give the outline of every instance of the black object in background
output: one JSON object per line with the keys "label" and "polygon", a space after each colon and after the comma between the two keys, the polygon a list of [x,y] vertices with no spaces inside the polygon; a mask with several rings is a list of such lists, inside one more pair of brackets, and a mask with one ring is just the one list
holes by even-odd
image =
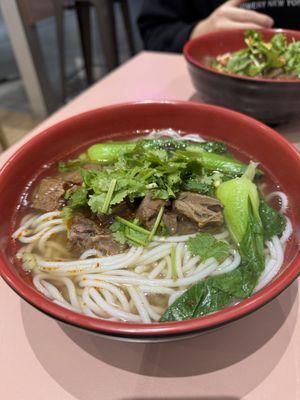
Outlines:
{"label": "black object in background", "polygon": [[[143,0],[143,4],[141,13],[138,19],[138,23],[144,42],[146,49],[153,50],[175,52],[181,52],[184,45],[188,39],[195,25],[200,21],[206,18],[219,6],[225,2],[221,0]],[[286,28],[300,30],[300,0],[259,0],[255,1],[246,1],[241,7],[251,9],[268,14],[273,17],[276,27]]]}

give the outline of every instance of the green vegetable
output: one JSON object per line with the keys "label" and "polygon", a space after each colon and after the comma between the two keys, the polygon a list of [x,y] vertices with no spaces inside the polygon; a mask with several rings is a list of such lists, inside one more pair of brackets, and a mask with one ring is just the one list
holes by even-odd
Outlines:
{"label": "green vegetable", "polygon": [[[260,204],[259,195],[256,186],[251,182],[255,175],[255,164],[251,163],[242,177],[230,180],[221,184],[217,191],[217,196],[223,204],[227,226],[238,247],[242,261],[240,266],[231,272],[208,278],[191,287],[170,306],[162,317],[160,321],[171,321],[194,318],[213,312],[228,305],[232,300],[250,297],[264,268],[264,239],[262,223],[260,218],[259,209]],[[189,247],[193,254],[199,254],[203,251],[202,257],[220,257],[221,261],[226,255],[225,249],[219,252],[210,237],[209,241],[211,245],[207,252],[201,249],[200,243],[208,239],[202,235],[196,240],[189,240]]]}
{"label": "green vegetable", "polygon": [[70,208],[73,209],[80,207],[85,205],[87,201],[88,193],[87,189],[83,187],[79,187],[72,193],[73,192],[68,192],[66,193],[67,203]]}
{"label": "green vegetable", "polygon": [[138,245],[146,246],[151,241],[158,230],[161,222],[164,210],[164,207],[161,207],[154,224],[151,232],[138,225],[138,220],[129,221],[118,216],[115,217],[115,221],[111,227],[115,240],[122,244],[127,243]]}
{"label": "green vegetable", "polygon": [[187,241],[187,245],[189,250],[192,255],[196,256],[200,256],[201,262],[202,262],[210,258],[215,258],[219,262],[223,262],[230,254],[230,249],[229,245],[225,242],[216,240],[212,234],[206,233],[198,233],[195,237],[191,238]]}
{"label": "green vegetable", "polygon": [[130,228],[135,231],[145,234],[149,236],[151,232],[141,227],[135,223],[122,218],[118,216],[116,216],[115,220],[122,224],[129,227]]}
{"label": "green vegetable", "polygon": [[222,142],[215,141],[193,142],[182,140],[179,141],[175,139],[156,139],[152,140],[144,140],[144,148],[155,149],[161,149],[169,151],[184,150],[191,151],[195,150],[197,152],[202,150],[211,153],[222,154],[226,154],[228,151],[226,144]]}
{"label": "green vegetable", "polygon": [[204,168],[211,170],[216,170],[234,175],[240,175],[245,171],[246,167],[243,163],[237,161],[226,155],[227,153],[227,146],[222,142],[211,142],[193,143],[186,141],[180,141],[172,139],[157,139],[149,140],[149,139],[136,142],[124,142],[102,143],[96,144],[90,147],[87,151],[88,156],[92,161],[107,162],[115,162],[122,154],[139,152],[152,154],[153,156],[152,161],[154,161],[155,154],[158,155],[157,162],[161,156],[168,159],[168,154],[176,153],[181,150],[190,153],[194,153],[201,157],[201,163]]}
{"label": "green vegetable", "polygon": [[213,66],[219,70],[249,76],[259,76],[275,77],[278,75],[285,74],[294,76],[300,78],[300,41],[294,41],[288,43],[286,35],[281,33],[274,35],[270,42],[265,42],[260,32],[249,30],[245,32],[245,38],[246,48],[228,55],[221,55],[214,61]]}
{"label": "green vegetable", "polygon": [[214,172],[210,171],[205,171],[203,168],[200,174],[193,173],[187,176],[186,180],[184,184],[184,190],[189,191],[197,192],[211,197],[215,197],[215,191],[218,186],[224,181],[231,179],[232,177],[224,174],[217,171]]}
{"label": "green vegetable", "polygon": [[198,144],[201,148],[207,152],[211,153],[222,154],[227,154],[228,152],[228,150],[226,144],[222,142],[215,141],[211,142],[212,141],[206,141],[208,142],[203,142]]}
{"label": "green vegetable", "polygon": [[71,191],[71,190],[67,191],[65,195],[65,199],[67,200],[67,206],[63,207],[62,212],[62,216],[64,220],[68,221],[72,217],[73,213],[77,208],[85,206],[88,200],[88,190],[84,187],[78,187],[75,191]]}
{"label": "green vegetable", "polygon": [[177,276],[176,263],[176,250],[175,246],[172,246],[171,251],[170,258],[171,256],[171,266],[172,278],[175,282],[177,280]]}
{"label": "green vegetable", "polygon": [[201,316],[218,310],[226,306],[230,300],[230,294],[220,290],[212,285],[212,279],[209,278],[194,285],[182,294],[166,311],[160,319],[161,322],[165,322],[187,320]]}
{"label": "green vegetable", "polygon": [[[225,207],[226,220],[233,237],[237,244],[242,260],[241,264],[238,268],[231,272],[216,276],[210,277],[192,286],[169,307],[161,318],[161,322],[189,319],[205,315],[223,308],[235,300],[249,297],[252,293],[265,266],[264,253],[264,240],[268,240],[275,235],[281,235],[286,225],[286,219],[263,200],[259,200],[259,196],[251,181],[255,173],[255,165],[251,164],[243,177],[234,179],[222,184],[217,192]],[[198,235],[193,239],[189,239],[188,244],[191,254],[203,256],[200,251],[205,252],[209,245],[203,243],[203,248],[200,243],[206,238],[200,235],[201,240],[197,239]],[[209,252],[204,257],[208,258],[212,256],[216,258],[217,250],[212,246]],[[239,203],[238,199],[241,199],[241,207],[236,207]]]}
{"label": "green vegetable", "polygon": [[120,154],[120,153],[133,150],[135,147],[135,142],[106,142],[104,143],[99,143],[92,146],[88,148],[87,152],[88,156],[91,161],[106,162],[113,162],[117,160]]}
{"label": "green vegetable", "polygon": [[210,277],[194,285],[182,294],[166,311],[161,318],[161,322],[175,321],[189,319],[199,317],[219,310],[229,305],[232,301],[249,297],[252,293],[257,283],[258,279],[264,268],[264,264],[262,234],[262,229],[260,221],[259,222],[251,212],[248,226],[243,239],[240,245],[239,250],[242,257],[242,263],[238,268],[231,272],[216,276]]}
{"label": "green vegetable", "polygon": [[[255,164],[251,163],[246,172],[242,177],[233,179],[222,183],[217,190],[217,198],[220,200],[224,207],[224,214],[228,229],[236,243],[240,243],[242,240],[246,231],[249,221],[250,214],[252,211],[259,220],[259,202],[260,204],[259,196],[256,185],[252,181],[255,174]],[[251,207],[248,206],[250,201]]]}
{"label": "green vegetable", "polygon": [[62,161],[58,163],[58,167],[60,172],[68,172],[83,166],[87,164],[88,163],[88,159],[85,153],[84,153],[80,155],[79,156],[78,158],[69,160],[65,162],[62,162]]}
{"label": "green vegetable", "polygon": [[[137,197],[142,197],[146,195],[148,191],[147,186],[148,182],[152,181],[149,179],[145,179],[145,174],[147,173],[148,169],[141,170],[140,168],[136,168],[128,169],[130,168],[120,166],[119,168],[104,169],[99,171],[91,170],[82,170],[84,185],[89,191],[89,196],[87,204],[95,214],[101,214],[103,209],[106,213],[110,213],[113,206],[119,204],[127,198],[132,201]],[[104,207],[107,194],[108,194],[112,182],[116,182],[113,189],[113,192],[110,197],[109,206],[106,212]]]}
{"label": "green vegetable", "polygon": [[164,207],[161,207],[154,224],[152,229],[149,235],[148,239],[149,243],[153,238],[158,229],[159,226],[161,222],[164,210]]}
{"label": "green vegetable", "polygon": [[111,202],[112,198],[116,185],[117,181],[116,179],[112,179],[107,193],[101,210],[102,213],[105,214],[108,212]]}
{"label": "green vegetable", "polygon": [[215,187],[211,184],[203,183],[201,179],[202,178],[192,178],[185,182],[184,186],[184,190],[189,191],[195,192],[212,197],[214,197],[215,193]]}
{"label": "green vegetable", "polygon": [[[132,142],[102,143],[91,146],[81,158],[90,162],[102,163],[101,168],[93,169],[80,169],[83,180],[83,186],[85,195],[80,202],[80,206],[87,206],[95,214],[110,214],[114,206],[119,204],[126,200],[131,202],[144,197],[151,191],[153,198],[166,200],[176,197],[176,193],[182,190],[192,190],[209,195],[214,196],[215,188],[224,180],[234,176],[239,176],[245,172],[246,165],[224,154],[227,150],[226,145],[221,142],[213,142],[193,143],[171,139],[149,139]],[[72,199],[67,205],[72,207]],[[77,165],[70,161],[71,165]]]}
{"label": "green vegetable", "polygon": [[137,221],[128,221],[117,216],[115,221],[110,227],[112,234],[113,238],[118,242],[122,244],[127,244],[135,246],[147,246],[148,239],[150,232],[141,227],[137,225]]}
{"label": "green vegetable", "polygon": [[63,219],[64,219],[65,222],[67,222],[71,219],[73,215],[73,211],[74,211],[71,207],[65,206],[62,210],[61,214]]}
{"label": "green vegetable", "polygon": [[259,211],[264,231],[264,236],[265,240],[269,240],[276,235],[280,236],[283,232],[286,226],[286,218],[275,210],[269,205],[265,201],[261,200],[260,205]]}
{"label": "green vegetable", "polygon": [[223,155],[209,152],[205,151],[199,146],[195,145],[191,145],[186,148],[186,150],[177,152],[181,157],[187,159],[197,161],[205,169],[209,171],[218,171],[225,174],[233,176],[237,176],[242,175],[245,171],[248,166],[243,163],[235,160],[228,156]]}

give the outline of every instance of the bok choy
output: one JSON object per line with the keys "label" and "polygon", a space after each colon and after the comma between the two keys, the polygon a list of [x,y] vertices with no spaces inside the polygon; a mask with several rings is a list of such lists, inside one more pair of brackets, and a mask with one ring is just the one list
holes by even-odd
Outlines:
{"label": "bok choy", "polygon": [[[271,215],[273,220],[272,233],[281,234],[285,227],[284,218],[269,206],[266,211],[266,205],[261,206],[260,196],[257,187],[252,181],[255,175],[256,164],[251,163],[243,176],[222,183],[217,190],[217,196],[224,206],[224,214],[227,226],[241,256],[242,261],[239,267],[231,272],[220,275],[210,277],[194,285],[181,295],[166,311],[160,321],[174,321],[195,318],[219,310],[234,301],[246,298],[252,294],[265,265],[264,254],[264,238],[270,235],[270,227],[263,226],[263,222],[268,222]],[[193,255],[198,255],[203,258],[201,247],[193,246]],[[268,212],[268,218],[265,217]]]}

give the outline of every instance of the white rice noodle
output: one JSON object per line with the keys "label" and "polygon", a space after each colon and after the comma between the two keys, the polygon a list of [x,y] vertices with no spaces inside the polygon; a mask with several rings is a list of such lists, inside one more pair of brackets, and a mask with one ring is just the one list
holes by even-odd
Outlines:
{"label": "white rice noodle", "polygon": [[80,259],[80,260],[84,260],[90,258],[90,257],[94,257],[99,258],[103,256],[99,250],[93,249],[89,249],[87,250],[83,253],[81,254]]}
{"label": "white rice noodle", "polygon": [[127,289],[132,300],[140,316],[142,321],[145,323],[150,323],[151,321],[149,314],[145,306],[144,302],[142,298],[136,290],[135,287],[132,286]]}
{"label": "white rice noodle", "polygon": [[[63,243],[54,240],[59,234],[62,238],[67,232],[59,211],[38,215],[30,215],[22,220],[22,224],[12,236],[23,244],[16,256],[22,261],[24,269],[32,272],[34,285],[39,292],[57,304],[70,310],[82,313],[92,318],[101,318],[112,321],[145,322],[158,321],[165,310],[166,304],[171,304],[192,285],[199,282],[207,277],[227,273],[239,267],[241,260],[240,254],[233,248],[229,257],[222,264],[211,258],[203,262],[200,257],[191,255],[185,243],[192,235],[186,235],[164,238],[155,236],[149,247],[130,248],[127,252],[112,256],[104,256],[97,250],[91,248],[82,253],[78,260],[70,260],[70,256]],[[274,236],[270,241],[266,242],[265,253],[265,269],[254,291],[258,291],[270,283],[278,273],[283,263],[285,246],[294,229],[288,217],[286,227],[281,237]],[[275,192],[269,196],[280,196],[283,211],[288,208],[287,197],[279,192]],[[173,279],[171,256],[171,250],[175,245],[175,266],[177,279]],[[230,233],[225,230],[213,236],[219,240],[226,240]]]}
{"label": "white rice noodle", "polygon": [[284,250],[281,242],[277,236],[274,236],[267,244],[270,251],[270,258],[267,262],[263,273],[259,280],[258,284],[256,287],[254,293],[260,290],[269,284],[278,273],[283,263],[284,259]]}
{"label": "white rice noodle", "polygon": [[168,294],[172,294],[174,293],[174,289],[172,288],[160,286],[153,286],[139,285],[140,290],[144,293],[149,294],[161,294],[163,295]]}
{"label": "white rice noodle", "polygon": [[185,242],[190,238],[196,236],[196,234],[188,234],[190,235],[174,236],[166,237],[154,236],[153,240],[155,241],[153,242],[158,242],[175,243]]}
{"label": "white rice noodle", "polygon": [[240,255],[237,251],[233,251],[233,252],[232,256],[228,258],[221,264],[218,267],[213,273],[212,275],[218,275],[230,272],[237,268],[240,264],[241,260],[241,256]]}
{"label": "white rice noodle", "polygon": [[267,196],[266,195],[266,200],[269,201],[275,197],[278,197],[280,200],[281,207],[279,211],[280,213],[285,214],[288,208],[288,199],[285,193],[284,193],[280,191],[276,191],[271,193]]}
{"label": "white rice noodle", "polygon": [[140,316],[138,316],[132,313],[128,313],[123,311],[122,310],[107,303],[98,291],[93,287],[92,286],[89,290],[89,296],[93,299],[96,304],[108,314],[118,319],[125,321],[137,322],[141,321],[141,320]]}
{"label": "white rice noodle", "polygon": [[46,243],[50,237],[51,238],[54,235],[60,232],[64,232],[67,231],[67,227],[64,225],[58,225],[60,226],[55,226],[45,232],[40,238],[40,239],[38,243],[38,249],[42,252],[44,252],[46,247]]}
{"label": "white rice noodle", "polygon": [[[142,288],[138,288],[137,291],[138,295],[139,295],[144,306],[150,318],[154,321],[159,321],[159,320],[161,317],[161,313],[159,313],[157,312],[155,307],[151,306],[147,298],[141,289]],[[151,323],[151,320],[150,321]]]}
{"label": "white rice noodle", "polygon": [[183,243],[179,243],[176,247],[175,254],[175,261],[176,271],[177,277],[182,279],[184,277],[182,268],[183,254],[184,249],[184,245]]}
{"label": "white rice noodle", "polygon": [[163,271],[166,266],[166,258],[162,259],[154,269],[150,272],[148,276],[150,279],[154,279],[155,278]]}

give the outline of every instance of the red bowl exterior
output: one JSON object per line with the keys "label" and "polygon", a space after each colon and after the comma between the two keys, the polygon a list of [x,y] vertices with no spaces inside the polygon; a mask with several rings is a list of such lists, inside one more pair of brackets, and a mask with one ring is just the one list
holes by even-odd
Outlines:
{"label": "red bowl exterior", "polygon": [[[221,72],[207,65],[207,57],[214,57],[227,52],[233,52],[245,48],[244,37],[244,30],[225,30],[210,33],[189,41],[184,48],[184,54],[188,64],[188,68],[191,78],[196,89],[200,93],[201,99],[208,103],[224,106],[245,113],[266,123],[271,124],[276,124],[286,121],[296,115],[299,115],[300,103],[300,80],[282,79],[275,80],[257,77],[247,77],[240,75]],[[289,41],[296,40],[300,40],[300,31],[266,29],[261,31],[266,40],[270,40],[274,34],[281,32],[287,35]]]}
{"label": "red bowl exterior", "polygon": [[[181,102],[144,102],[110,106],[73,117],[50,128],[31,139],[18,150],[0,170],[0,207],[1,211],[0,234],[0,273],[3,278],[21,297],[40,310],[57,319],[76,326],[106,335],[139,339],[169,337],[194,333],[214,328],[246,315],[267,303],[287,287],[299,275],[300,261],[298,245],[300,230],[300,159],[299,153],[284,139],[270,128],[248,117],[232,111],[213,106]],[[86,143],[132,136],[132,132],[170,127],[187,132],[195,132],[218,140],[222,140],[241,150],[249,157],[262,162],[264,168],[287,194],[290,200],[291,217],[295,232],[294,239],[290,244],[285,259],[285,263],[280,273],[269,286],[241,303],[207,316],[186,321],[167,323],[139,324],[114,322],[91,318],[65,309],[51,302],[38,292],[14,263],[9,238],[12,232],[12,225],[21,195],[26,185],[47,162],[57,160]]]}

